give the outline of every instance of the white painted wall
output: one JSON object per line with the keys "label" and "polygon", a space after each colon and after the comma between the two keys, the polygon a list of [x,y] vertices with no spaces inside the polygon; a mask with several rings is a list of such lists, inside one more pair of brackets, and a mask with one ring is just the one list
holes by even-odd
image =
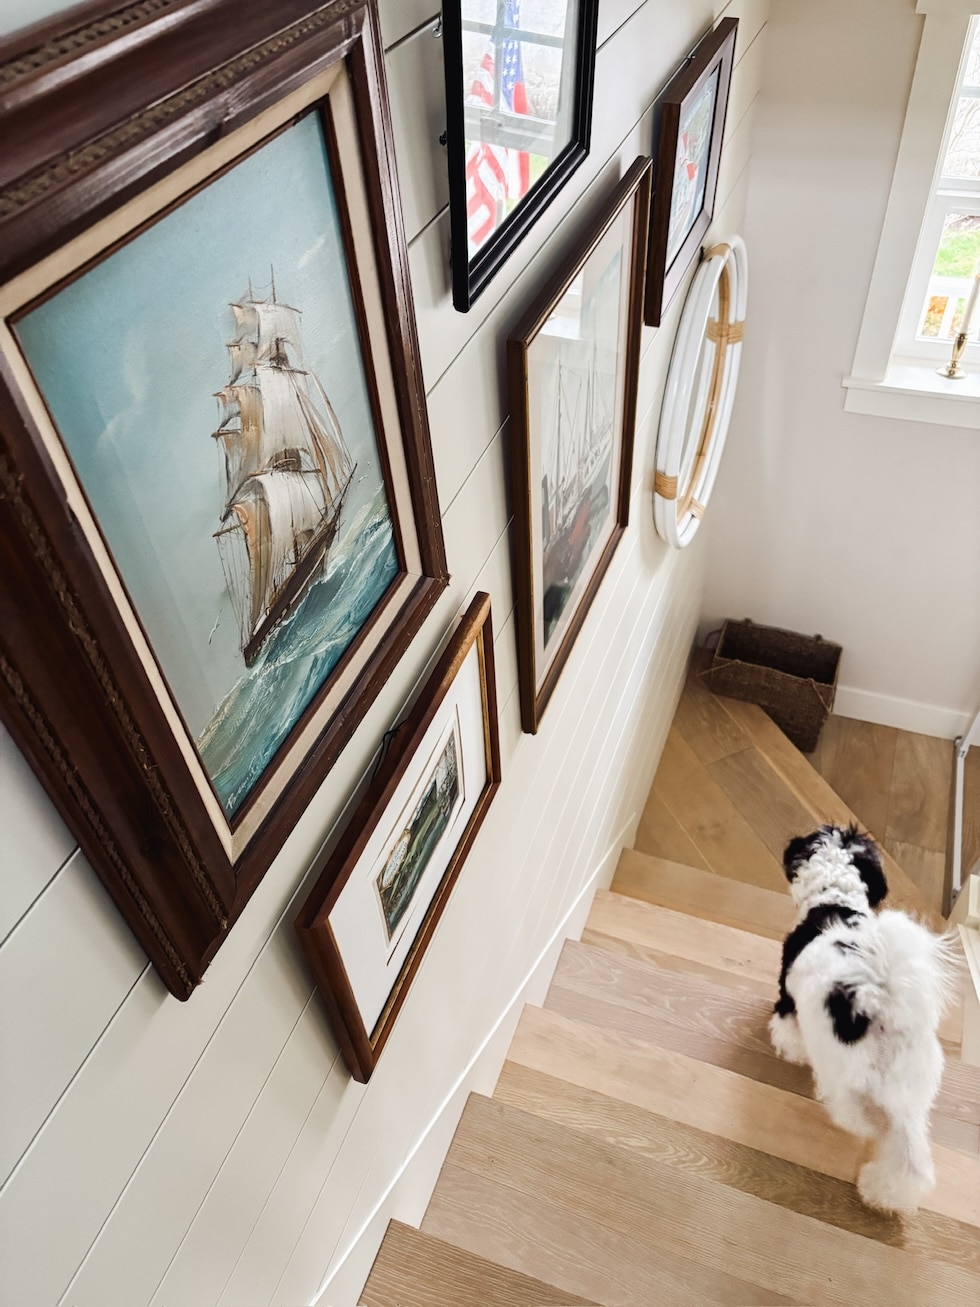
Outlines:
{"label": "white painted wall", "polygon": [[950,738],[965,727],[980,704],[980,441],[975,431],[844,413],[842,379],[850,370],[901,133],[922,22],[911,0],[773,0],[746,224],[752,276],[742,372],[724,468],[706,525],[709,559],[702,633],[718,626],[722,617],[748,617],[837,640],[844,646],[837,709],[845,714]]}
{"label": "white painted wall", "polygon": [[444,123],[440,43],[431,35],[437,0],[381,0],[388,72],[443,521],[453,583],[416,643],[423,660],[436,654],[453,619],[478,587],[491,591],[494,609],[504,780],[377,1070],[367,1088],[345,1074],[293,939],[292,921],[311,884],[311,866],[367,772],[381,737],[411,696],[413,676],[396,674],[284,847],[193,998],[182,1005],[166,994],[12,744],[0,729],[0,1038],[3,1060],[0,1142],[0,1300],[22,1307],[250,1307],[310,1303],[326,1279],[322,1303],[353,1304],[389,1217],[418,1221],[469,1088],[491,1089],[523,999],[542,996],[564,934],[579,932],[595,885],[608,883],[620,845],[630,841],[674,708],[700,609],[702,549],[671,555],[653,533],[650,508],[654,440],[678,304],[660,331],[645,331],[631,523],[536,737],[520,734],[505,465],[509,438],[502,362],[505,336],[615,182],[651,143],[651,103],[683,55],[722,12],[742,15],[715,234],[742,227],[754,100],[761,75],[766,0],[603,0],[592,152],[569,186],[469,315],[455,314],[448,294],[445,160],[437,139]]}

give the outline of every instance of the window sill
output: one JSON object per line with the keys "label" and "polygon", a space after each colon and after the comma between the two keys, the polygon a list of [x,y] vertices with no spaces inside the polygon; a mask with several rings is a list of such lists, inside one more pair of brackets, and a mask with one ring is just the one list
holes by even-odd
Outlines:
{"label": "window sill", "polygon": [[919,364],[893,364],[881,381],[852,376],[845,378],[842,384],[846,390],[844,406],[846,412],[980,430],[980,371],[969,366],[963,379],[953,380],[939,376],[934,366]]}

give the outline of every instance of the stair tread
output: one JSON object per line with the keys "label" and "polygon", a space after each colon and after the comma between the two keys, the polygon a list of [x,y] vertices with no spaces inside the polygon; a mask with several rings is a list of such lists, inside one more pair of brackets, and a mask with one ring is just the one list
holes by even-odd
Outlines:
{"label": "stair tread", "polygon": [[677,1122],[657,1113],[512,1062],[506,1062],[494,1090],[493,1098],[646,1157],[655,1158],[670,1168],[693,1172],[800,1213],[889,1245],[932,1258],[952,1262],[975,1274],[980,1274],[980,1244],[973,1226],[924,1210],[905,1221],[870,1210],[861,1201],[853,1185],[710,1132]]}
{"label": "stair tread", "polygon": [[[810,1069],[780,1059],[771,1046],[768,1030],[772,1000],[741,991],[694,973],[681,973],[653,962],[642,962],[586,944],[570,941],[565,943],[544,1006],[568,1018],[650,1043],[812,1099],[815,1094]],[[958,1063],[948,1060],[942,1085],[933,1111],[932,1132],[934,1142],[976,1156],[980,1151],[980,1082]]]}
{"label": "stair tread", "polygon": [[731,880],[706,870],[633,849],[623,849],[611,887],[615,892],[694,915],[780,939],[792,928],[796,908],[785,889],[778,891]]}
{"label": "stair tread", "polygon": [[[782,941],[766,936],[610,891],[597,891],[582,937],[584,941],[668,965],[671,957],[685,964],[674,969],[699,971],[708,976],[720,977],[748,991],[775,999],[782,957]],[[963,1008],[959,1001],[944,1016],[938,1030],[947,1052],[955,1054],[962,1037]]]}
{"label": "stair tread", "polygon": [[598,1307],[595,1303],[483,1258],[397,1221],[391,1221],[359,1301],[360,1307]]}
{"label": "stair tread", "polygon": [[[852,1181],[862,1159],[862,1144],[833,1125],[818,1102],[666,1049],[579,1022],[545,1009],[527,1007],[522,1014],[509,1053],[509,1060],[575,1084],[614,1097],[838,1179]],[[974,1226],[980,1226],[980,1159],[939,1146],[935,1148],[937,1184],[922,1206]]]}
{"label": "stair tread", "polygon": [[[467,1105],[422,1227],[486,1256],[488,1248],[512,1257],[516,1234],[526,1246],[538,1243],[540,1222],[555,1230],[542,1209],[562,1213],[566,1233],[559,1259],[584,1257],[583,1238],[602,1244],[605,1256],[619,1252],[621,1279],[642,1271],[646,1280],[665,1263],[683,1271],[688,1302],[819,1302],[850,1304],[854,1299],[918,1305],[928,1300],[974,1304],[980,1291],[980,1277],[954,1264],[921,1257],[829,1225],[697,1173],[670,1166],[494,1100],[473,1096]],[[632,1296],[602,1297],[604,1302],[663,1301],[645,1286],[631,1284]],[[501,1215],[496,1206],[501,1186],[507,1191],[509,1211]],[[517,1228],[514,1206],[525,1198]]]}

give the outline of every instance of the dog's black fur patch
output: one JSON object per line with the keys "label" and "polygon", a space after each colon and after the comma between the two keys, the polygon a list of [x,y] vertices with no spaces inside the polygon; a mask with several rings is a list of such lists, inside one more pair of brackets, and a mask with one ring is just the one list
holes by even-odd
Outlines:
{"label": "dog's black fur patch", "polygon": [[795,1002],[786,989],[786,977],[793,963],[802,951],[830,926],[842,923],[847,924],[853,918],[862,916],[855,909],[839,904],[820,904],[811,909],[806,916],[785,939],[783,945],[781,970],[779,980],[779,996],[774,1009],[781,1017],[791,1015],[796,1012]]}
{"label": "dog's black fur patch", "polygon": [[855,995],[853,990],[847,987],[838,985],[828,993],[824,1005],[831,1018],[836,1038],[842,1043],[848,1045],[858,1042],[866,1033],[870,1025],[869,1016],[855,1008]]}
{"label": "dog's black fur patch", "polygon": [[827,828],[822,828],[810,835],[794,837],[786,846],[783,856],[783,866],[788,881],[793,882],[800,866],[808,860],[822,841],[824,835]]}

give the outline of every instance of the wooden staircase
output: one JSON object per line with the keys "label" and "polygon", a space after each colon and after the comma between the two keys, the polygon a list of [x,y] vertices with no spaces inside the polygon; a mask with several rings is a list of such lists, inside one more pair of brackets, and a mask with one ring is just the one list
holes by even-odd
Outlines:
{"label": "wooden staircase", "polygon": [[[780,942],[794,915],[779,862],[787,839],[826,821],[849,822],[855,817],[759,708],[713,697],[693,677],[685,690],[633,849],[624,851],[611,891],[598,893],[582,939],[566,943],[543,1008],[526,1007],[492,1097],[470,1097],[419,1231],[392,1222],[359,1301],[366,1307],[533,1307],[698,1304],[907,1304],[914,1307],[980,1303],[980,1070],[959,1061],[963,1008],[952,1010],[942,1028],[948,1063],[933,1122],[937,1185],[915,1218],[887,1217],[863,1207],[853,1184],[864,1146],[832,1125],[813,1094],[810,1072],[775,1058],[766,1032],[779,970]],[[892,900],[941,926],[899,867],[886,857]]]}

